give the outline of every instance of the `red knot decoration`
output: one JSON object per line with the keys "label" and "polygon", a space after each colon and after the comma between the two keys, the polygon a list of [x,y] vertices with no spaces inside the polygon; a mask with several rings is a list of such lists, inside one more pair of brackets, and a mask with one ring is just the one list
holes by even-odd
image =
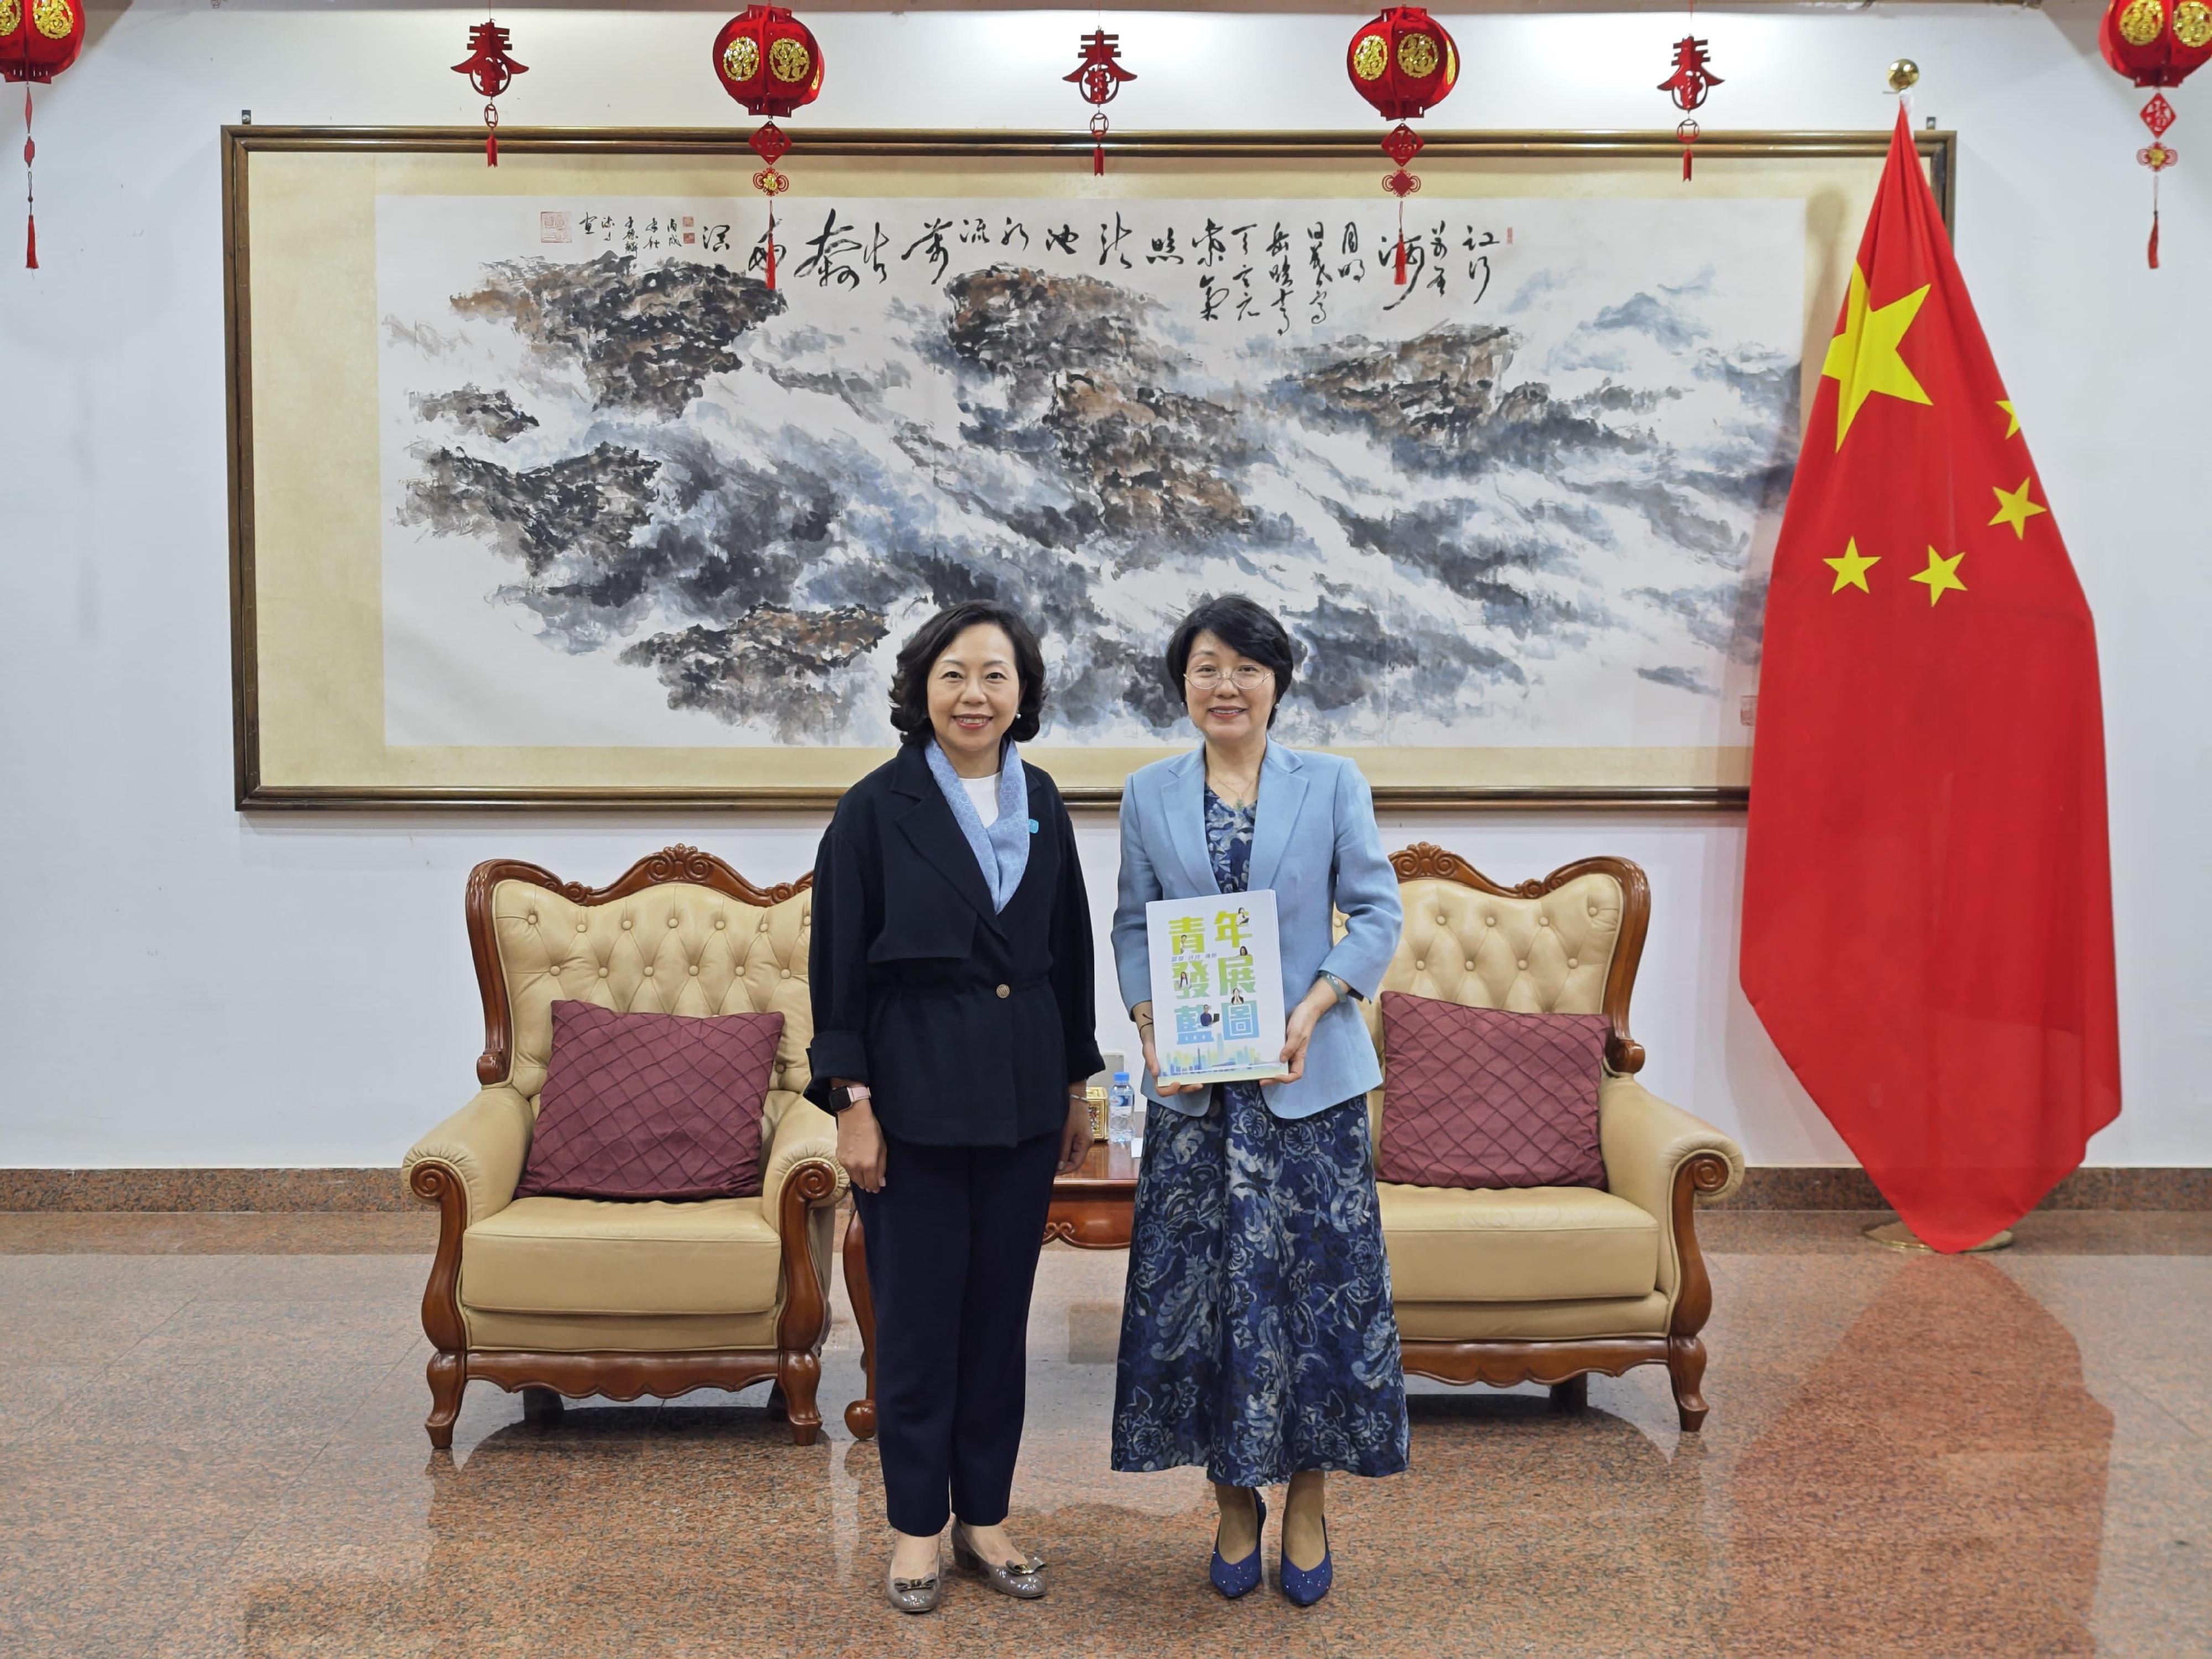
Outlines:
{"label": "red knot decoration", "polygon": [[1702,132],[1698,123],[1689,113],[1702,106],[1711,87],[1723,83],[1723,78],[1710,73],[1707,41],[1687,34],[1674,44],[1675,58],[1673,74],[1657,86],[1685,115],[1676,129],[1677,138],[1682,144],[1682,179],[1686,183],[1692,178],[1692,147]]}
{"label": "red knot decoration", "polygon": [[1089,125],[1094,143],[1093,175],[1104,173],[1103,139],[1108,130],[1108,118],[1101,106],[1115,99],[1121,84],[1138,77],[1121,64],[1117,35],[1097,30],[1079,39],[1079,62],[1075,70],[1061,78],[1077,85],[1083,98],[1095,108]]}
{"label": "red knot decoration", "polygon": [[514,60],[509,52],[511,32],[488,17],[486,22],[471,27],[468,57],[461,63],[452,66],[454,71],[467,76],[472,87],[487,100],[483,113],[486,128],[486,157],[488,167],[498,166],[496,97],[507,89],[514,76],[527,72],[527,66]]}

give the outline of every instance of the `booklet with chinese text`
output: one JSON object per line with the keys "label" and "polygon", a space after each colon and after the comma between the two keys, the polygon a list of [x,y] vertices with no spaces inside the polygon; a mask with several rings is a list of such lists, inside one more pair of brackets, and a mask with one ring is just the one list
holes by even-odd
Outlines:
{"label": "booklet with chinese text", "polygon": [[1146,912],[1156,1048],[1162,1080],[1206,1083],[1280,1078],[1285,1020],[1274,892],[1264,890],[1150,902]]}

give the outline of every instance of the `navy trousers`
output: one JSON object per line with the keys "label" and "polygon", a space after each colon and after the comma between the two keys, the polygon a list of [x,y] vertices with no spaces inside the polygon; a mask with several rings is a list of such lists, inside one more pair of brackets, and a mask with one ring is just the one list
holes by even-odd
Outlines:
{"label": "navy trousers", "polygon": [[856,1209],[865,1231],[868,1282],[874,1305],[878,1439],[890,1525],[903,1533],[929,1536],[942,1530],[950,1514],[977,1527],[1000,1524],[1007,1514],[1024,1411],[1027,1319],[1060,1140],[1056,1131],[1006,1147],[923,1146],[887,1137],[886,1184],[878,1194],[854,1189]]}

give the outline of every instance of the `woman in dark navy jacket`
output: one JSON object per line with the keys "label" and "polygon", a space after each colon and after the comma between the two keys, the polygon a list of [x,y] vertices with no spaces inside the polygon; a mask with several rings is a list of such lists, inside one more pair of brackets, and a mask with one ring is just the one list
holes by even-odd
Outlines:
{"label": "woman in dark navy jacket", "polygon": [[876,1395],[888,1518],[896,1534],[886,1594],[903,1612],[930,1612],[939,1600],[939,1535],[952,1517],[954,1553],[1003,1593],[1030,1599],[1044,1594],[1041,1561],[1015,1547],[1003,1530],[1023,1423],[1027,1316],[1054,1171],[1079,1167],[1091,1141],[1085,1087],[1103,1062],[1096,1044],[1091,921],[1068,814],[1049,775],[1021,762],[1016,745],[1038,731],[1044,667],[1035,635],[1014,613],[971,603],[942,611],[900,651],[891,692],[902,750],[843,796],[817,855],[810,969],[814,1023],[808,1096],[839,1115],[839,1156],[854,1184],[876,1316]]}

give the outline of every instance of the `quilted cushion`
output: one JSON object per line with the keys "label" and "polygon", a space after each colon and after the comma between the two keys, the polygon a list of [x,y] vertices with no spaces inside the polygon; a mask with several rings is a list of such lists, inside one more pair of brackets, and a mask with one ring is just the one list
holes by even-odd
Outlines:
{"label": "quilted cushion", "polygon": [[533,1138],[516,1196],[680,1200],[748,1196],[761,1192],[762,1115],[783,1023],[781,1012],[702,1017],[617,1012],[593,1004],[562,1000],[552,1004],[551,1054]]}
{"label": "quilted cushion", "polygon": [[1385,991],[1382,994],[1386,1074],[1378,1176],[1385,1182],[1436,1188],[1604,1187],[1606,1179],[1599,1142],[1598,1097],[1609,1022],[1601,1015],[1513,1012]]}

